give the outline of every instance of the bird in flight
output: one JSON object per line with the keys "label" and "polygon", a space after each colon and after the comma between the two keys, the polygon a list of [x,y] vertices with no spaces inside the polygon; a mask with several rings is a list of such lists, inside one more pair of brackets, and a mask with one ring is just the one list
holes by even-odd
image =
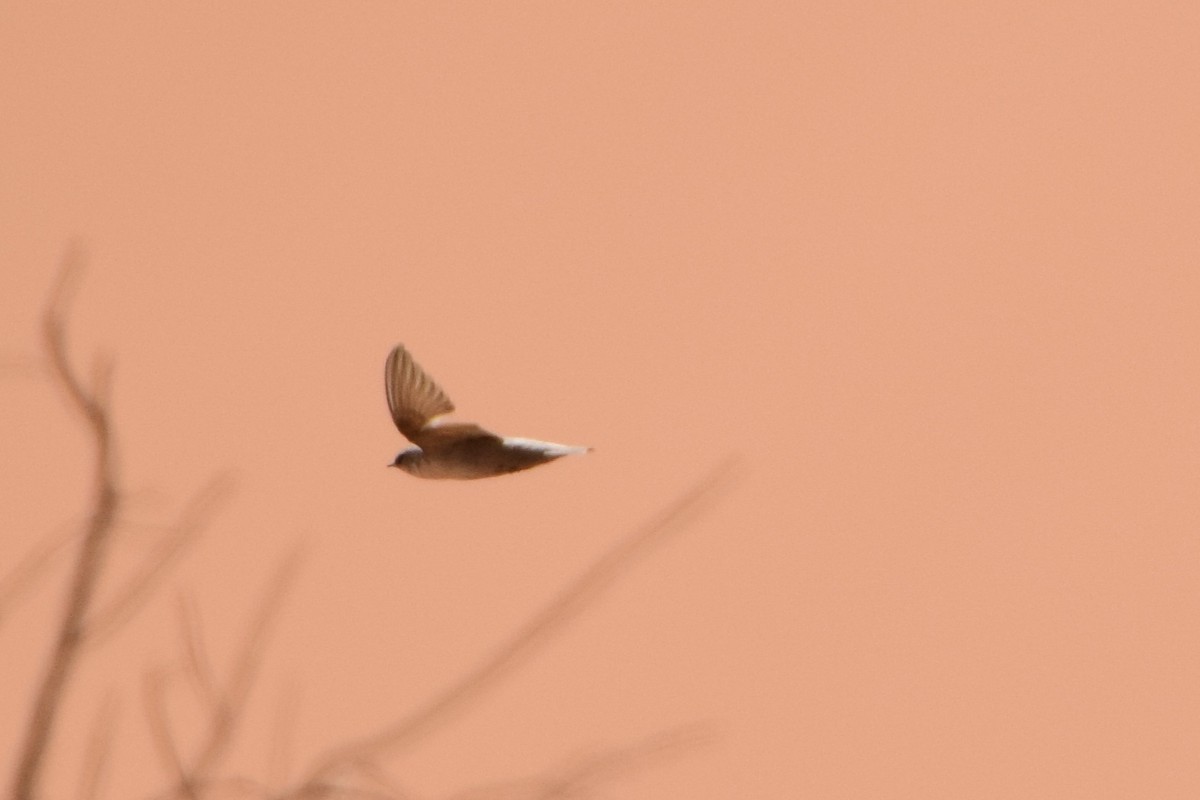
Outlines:
{"label": "bird in flight", "polygon": [[446,422],[441,418],[456,409],[444,392],[416,363],[403,345],[396,345],[388,356],[385,367],[385,388],[389,410],[397,428],[414,446],[401,451],[390,465],[418,477],[430,479],[475,479],[521,471],[565,456],[586,453],[592,448],[563,445],[531,439],[498,436],[475,424]]}

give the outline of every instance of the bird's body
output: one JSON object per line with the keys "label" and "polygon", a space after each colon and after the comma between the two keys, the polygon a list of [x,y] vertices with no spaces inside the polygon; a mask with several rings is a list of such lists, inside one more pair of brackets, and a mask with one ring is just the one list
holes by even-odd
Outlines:
{"label": "bird's body", "polygon": [[455,410],[454,406],[442,390],[421,369],[402,345],[397,345],[389,355],[385,368],[385,385],[389,408],[394,422],[403,435],[416,446],[398,453],[392,465],[418,477],[430,479],[472,479],[495,476],[523,470],[569,455],[587,453],[591,448],[562,445],[538,440],[499,436],[471,423],[449,423],[439,418]]}

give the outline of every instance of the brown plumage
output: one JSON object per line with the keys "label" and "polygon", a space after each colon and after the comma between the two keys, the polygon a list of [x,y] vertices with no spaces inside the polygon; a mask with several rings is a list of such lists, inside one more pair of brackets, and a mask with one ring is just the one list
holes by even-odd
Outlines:
{"label": "brown plumage", "polygon": [[448,423],[441,421],[441,417],[454,411],[455,407],[446,394],[416,363],[403,345],[397,345],[389,354],[385,367],[385,388],[389,410],[396,426],[404,436],[416,446],[401,452],[391,465],[422,478],[474,479],[523,470],[569,455],[586,453],[590,449],[534,440],[499,436],[473,423]]}

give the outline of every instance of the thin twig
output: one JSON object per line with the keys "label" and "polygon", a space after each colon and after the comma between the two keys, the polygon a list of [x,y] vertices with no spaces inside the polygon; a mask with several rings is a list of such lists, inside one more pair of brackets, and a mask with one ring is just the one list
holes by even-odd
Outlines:
{"label": "thin twig", "polygon": [[78,537],[79,531],[72,527],[64,533],[48,537],[39,542],[0,579],[0,626],[4,620],[35,587],[40,580],[66,551],[66,547]]}
{"label": "thin twig", "polygon": [[633,744],[598,751],[574,760],[572,765],[526,778],[479,786],[454,793],[448,800],[495,800],[506,797],[519,798],[523,800],[552,800],[587,796],[590,789],[670,758],[683,751],[692,750],[711,741],[713,737],[712,730],[707,726],[692,724],[661,732]]}
{"label": "thin twig", "polygon": [[128,581],[106,608],[98,609],[90,615],[86,629],[88,645],[94,646],[101,643],[126,624],[145,604],[172,565],[178,560],[219,509],[228,499],[232,491],[232,480],[226,475],[216,476],[189,501],[174,524],[146,559],[140,571]]}
{"label": "thin twig", "polygon": [[[235,664],[212,710],[212,718],[206,738],[198,754],[184,772],[175,791],[175,796],[188,796],[189,787],[206,784],[234,742],[247,699],[259,669],[270,630],[276,620],[285,595],[291,584],[300,563],[300,552],[294,552],[283,564],[269,585],[256,616],[239,650]],[[193,659],[204,652],[202,643],[189,648]],[[201,666],[202,671],[209,672],[208,666]]]}
{"label": "thin twig", "polygon": [[105,559],[119,505],[113,437],[106,398],[107,378],[92,393],[84,387],[71,367],[67,353],[64,308],[76,278],[82,258],[78,248],[73,246],[68,252],[43,318],[44,339],[53,374],[73,409],[89,428],[95,447],[94,476],[94,500],[81,545],[55,644],[35,697],[32,710],[18,758],[12,795],[14,800],[36,800],[45,759],[52,737],[59,710],[84,640],[84,624]]}
{"label": "thin twig", "polygon": [[99,796],[106,773],[113,740],[112,732],[115,725],[118,707],[115,695],[110,693],[102,704],[83,759],[83,766],[81,770],[78,796],[80,800],[95,800]]}
{"label": "thin twig", "polygon": [[318,796],[329,787],[336,776],[359,762],[371,763],[386,752],[394,751],[415,741],[456,710],[507,674],[522,658],[544,643],[591,604],[599,594],[653,545],[675,530],[728,478],[735,459],[730,457],[648,523],[603,555],[535,615],[510,638],[456,683],[408,715],[378,733],[333,749],[320,758],[304,779],[288,796],[300,798]]}
{"label": "thin twig", "polygon": [[166,712],[165,697],[168,675],[163,668],[148,671],[144,676],[142,683],[143,704],[150,733],[157,753],[178,787],[181,795],[196,800],[199,796],[188,776]]}
{"label": "thin twig", "polygon": [[692,750],[710,742],[715,738],[711,727],[697,724],[691,724],[655,734],[637,743],[596,753],[579,760],[573,767],[561,770],[548,785],[548,791],[543,791],[539,798],[546,800],[552,797],[577,794],[590,785],[606,782],[671,758],[682,752]]}
{"label": "thin twig", "polygon": [[353,787],[337,787],[340,792],[352,792],[364,796],[369,796],[391,800],[401,800],[410,796],[398,784],[382,765],[374,762],[359,761],[356,765],[360,773],[358,779],[366,779],[372,786],[371,788]]}
{"label": "thin twig", "polygon": [[179,628],[186,661],[187,672],[193,686],[204,703],[212,708],[220,702],[210,660],[207,653],[198,610],[193,596],[181,592],[177,601],[177,610],[179,617]]}

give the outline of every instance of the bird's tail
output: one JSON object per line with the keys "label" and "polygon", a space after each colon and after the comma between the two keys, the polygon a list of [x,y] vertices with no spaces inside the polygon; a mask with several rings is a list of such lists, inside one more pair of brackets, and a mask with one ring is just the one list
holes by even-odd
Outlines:
{"label": "bird's tail", "polygon": [[544,454],[549,457],[559,457],[571,455],[581,455],[592,451],[592,447],[567,445],[516,437],[508,437],[503,440],[507,446],[533,450]]}

